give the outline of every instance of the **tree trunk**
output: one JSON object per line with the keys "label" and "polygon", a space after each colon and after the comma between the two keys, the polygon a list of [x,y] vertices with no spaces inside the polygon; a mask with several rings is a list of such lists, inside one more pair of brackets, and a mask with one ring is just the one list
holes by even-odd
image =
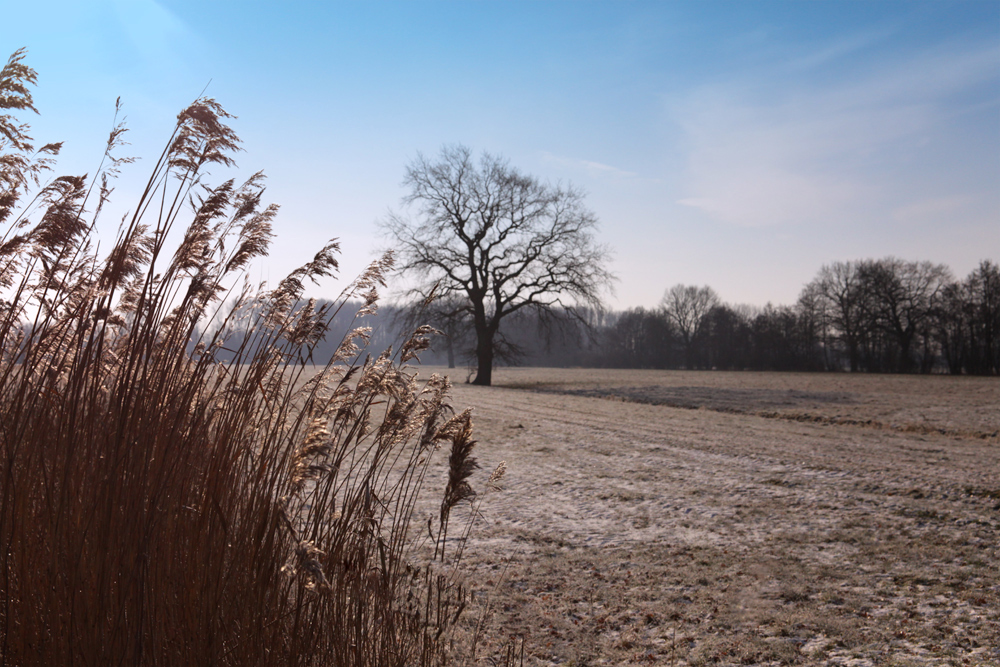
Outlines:
{"label": "tree trunk", "polygon": [[485,386],[491,386],[492,377],[493,355],[493,346],[491,337],[485,332],[477,333],[477,375],[471,384]]}
{"label": "tree trunk", "polygon": [[454,344],[453,339],[449,336],[447,339],[446,347],[447,355],[448,369],[455,369],[455,361]]}
{"label": "tree trunk", "polygon": [[477,374],[471,384],[485,386],[491,386],[494,349],[493,348],[493,337],[497,330],[501,314],[494,313],[491,318],[487,316],[484,305],[484,296],[480,294],[469,294],[473,303],[474,317],[474,324],[476,340]]}
{"label": "tree trunk", "polygon": [[897,343],[900,349],[897,364],[897,372],[902,373],[909,373],[913,372],[913,358],[911,352],[914,332],[905,330],[897,333]]}
{"label": "tree trunk", "polygon": [[691,337],[685,334],[683,335],[684,355],[685,370],[693,370],[695,365],[694,358],[694,343]]}

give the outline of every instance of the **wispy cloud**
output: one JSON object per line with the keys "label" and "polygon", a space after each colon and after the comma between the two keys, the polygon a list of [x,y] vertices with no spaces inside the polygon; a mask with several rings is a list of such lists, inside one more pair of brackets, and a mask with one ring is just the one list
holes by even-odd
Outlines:
{"label": "wispy cloud", "polygon": [[961,215],[971,202],[969,196],[952,196],[921,199],[914,202],[898,207],[891,212],[894,220],[905,223],[909,222],[922,223],[931,220],[946,219],[957,215]]}
{"label": "wispy cloud", "polygon": [[787,68],[791,71],[801,71],[816,68],[838,60],[874,45],[892,35],[895,31],[890,28],[878,30],[870,30],[847,36],[797,57],[790,59],[787,63]]}
{"label": "wispy cloud", "polygon": [[548,152],[542,151],[541,156],[543,161],[556,164],[573,169],[586,171],[591,176],[612,176],[620,178],[629,178],[636,177],[637,173],[595,161],[559,156]]}
{"label": "wispy cloud", "polygon": [[[677,203],[700,209],[718,219],[738,225],[754,226],[842,220],[861,211],[907,211],[930,193],[915,191],[914,173],[933,181],[933,170],[946,168],[929,163],[921,152],[927,146],[946,151],[954,119],[964,108],[997,101],[1000,69],[1000,49],[952,46],[892,61],[872,70],[854,58],[833,82],[821,85],[802,77],[787,77],[787,67],[776,63],[773,72],[763,72],[742,80],[698,88],[672,110],[676,121],[683,130],[688,147],[686,194]],[[866,36],[825,47],[798,60],[800,67],[819,67],[870,44],[874,38]],[[970,198],[969,193],[952,193],[949,197]]]}

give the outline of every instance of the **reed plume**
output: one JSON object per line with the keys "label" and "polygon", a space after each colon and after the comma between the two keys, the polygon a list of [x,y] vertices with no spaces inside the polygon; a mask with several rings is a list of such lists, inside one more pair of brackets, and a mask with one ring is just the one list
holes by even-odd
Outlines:
{"label": "reed plume", "polygon": [[[120,157],[126,129],[116,121],[95,177],[67,176],[39,182],[58,144],[33,153],[27,125],[0,115],[0,248],[0,636],[0,665],[109,664],[160,665],[437,665],[447,661],[447,638],[464,604],[462,587],[432,572],[415,557],[410,525],[436,442],[451,439],[453,460],[446,505],[471,497],[471,420],[467,413],[449,419],[446,379],[434,377],[424,386],[397,358],[409,359],[423,347],[421,332],[404,345],[402,357],[361,358],[368,332],[355,329],[329,364],[314,371],[310,358],[337,311],[354,298],[364,299],[363,313],[373,311],[392,256],[379,259],[332,304],[302,303],[304,284],[336,272],[338,245],[334,240],[272,290],[247,283],[242,272],[254,258],[266,255],[277,207],[262,203],[263,175],[209,186],[206,166],[230,167],[241,142],[227,123],[233,118],[213,99],[201,98],[182,111],[142,193],[106,255],[96,253],[96,217],[111,196],[113,177],[131,159]],[[36,79],[19,49],[0,73],[0,110],[35,111],[29,89]],[[171,252],[168,240],[177,227],[180,240]],[[25,201],[32,183],[40,183],[37,195]]]}

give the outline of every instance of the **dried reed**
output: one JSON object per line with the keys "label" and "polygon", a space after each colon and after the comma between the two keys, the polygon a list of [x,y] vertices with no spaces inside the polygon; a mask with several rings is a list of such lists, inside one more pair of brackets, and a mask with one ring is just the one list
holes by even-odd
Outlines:
{"label": "dried reed", "polygon": [[[0,115],[0,224],[5,222],[0,251],[0,665],[429,665],[447,662],[446,640],[463,606],[463,591],[451,578],[411,562],[410,520],[434,451],[443,442],[452,444],[451,476],[442,511],[442,535],[451,506],[471,496],[471,421],[467,412],[449,418],[447,378],[433,377],[422,388],[402,363],[424,346],[429,330],[422,329],[400,347],[404,354],[359,361],[367,331],[353,330],[329,365],[308,378],[307,362],[337,309],[359,295],[371,311],[392,256],[377,261],[331,305],[301,304],[304,284],[337,270],[334,242],[272,290],[241,288],[231,309],[221,306],[249,261],[266,253],[277,208],[262,205],[263,175],[210,187],[204,182],[207,165],[230,166],[240,141],[226,123],[230,117],[213,99],[200,99],[183,111],[137,203],[122,223],[115,246],[102,258],[95,251],[94,225],[120,165],[124,126],[115,124],[97,178],[61,177],[42,183],[58,144],[34,152],[27,126]],[[0,72],[0,109],[34,110],[29,88],[36,78],[20,50]],[[187,220],[186,229],[172,254],[166,239]]]}

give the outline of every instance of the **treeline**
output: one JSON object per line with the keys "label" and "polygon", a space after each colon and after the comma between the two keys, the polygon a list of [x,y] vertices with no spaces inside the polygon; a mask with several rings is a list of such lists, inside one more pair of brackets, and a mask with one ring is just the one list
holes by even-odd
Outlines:
{"label": "treeline", "polygon": [[[963,280],[956,280],[944,265],[887,258],[833,263],[824,267],[802,290],[795,305],[756,307],[723,303],[711,288],[678,285],[667,290],[658,307],[601,313],[593,311],[520,312],[504,320],[495,344],[498,364],[538,366],[793,371],[836,371],[1000,375],[1000,266],[986,259]],[[360,327],[370,339],[369,353],[376,354],[398,343],[404,332],[426,322],[442,332],[421,356],[422,363],[463,367],[473,365],[475,340],[470,321],[454,304],[380,305],[377,315],[356,316],[363,303],[349,303],[334,316],[329,334],[314,349],[312,362],[327,363],[346,334]],[[238,330],[230,341],[233,346],[241,338]]]}
{"label": "treeline", "polygon": [[[1000,266],[986,259],[964,279],[957,281],[945,265],[888,258],[834,263],[823,267],[802,291],[795,305],[756,307],[723,303],[711,288],[678,285],[667,291],[657,309],[637,308],[615,313],[557,313],[542,319],[530,312],[504,322],[502,350],[505,362],[532,365],[635,368],[932,373],[1000,375]],[[460,323],[444,322],[453,335],[446,341],[439,341],[427,359],[444,364],[448,344],[461,363],[468,360],[470,340]]]}
{"label": "treeline", "polygon": [[[384,305],[373,308],[360,301],[335,302],[328,300],[297,301],[291,311],[299,315],[304,308],[314,312],[323,309],[329,309],[328,317],[329,327],[326,334],[312,346],[311,357],[300,359],[306,363],[325,365],[336,354],[351,332],[356,332],[355,342],[364,349],[364,355],[378,355],[390,348],[397,347],[403,336],[405,323],[404,315],[409,309],[398,306]],[[261,324],[259,314],[251,311],[229,313],[224,325],[212,324],[207,327],[213,336],[221,327],[225,329],[218,335],[226,341],[216,356],[220,360],[230,361],[245,339],[252,338],[253,329]],[[360,338],[364,339],[367,345],[360,345]],[[202,335],[198,333],[194,338],[198,339]]]}

